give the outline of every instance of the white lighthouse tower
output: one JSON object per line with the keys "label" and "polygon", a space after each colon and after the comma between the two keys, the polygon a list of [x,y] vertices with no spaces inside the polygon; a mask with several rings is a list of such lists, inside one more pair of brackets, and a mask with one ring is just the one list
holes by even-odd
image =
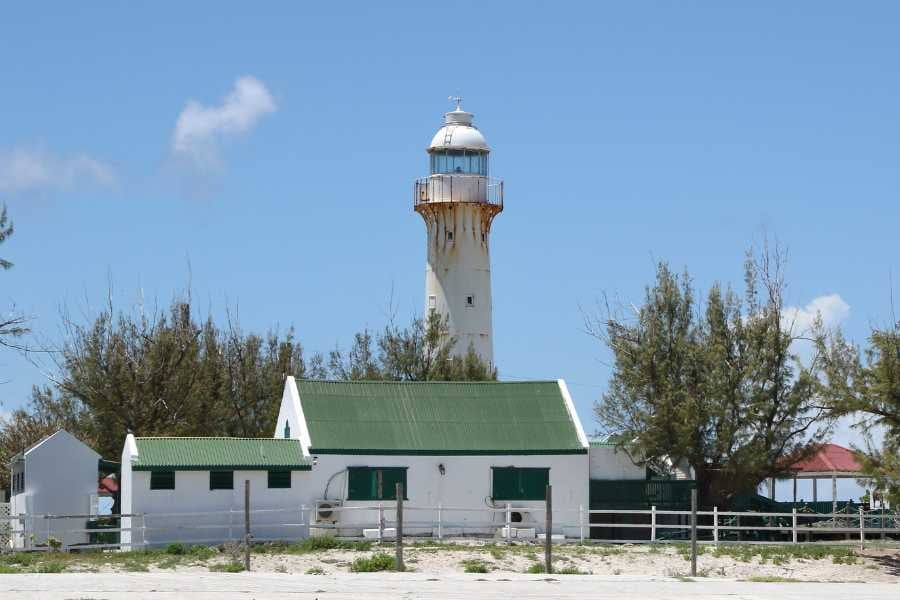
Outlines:
{"label": "white lighthouse tower", "polygon": [[465,355],[471,347],[486,364],[493,365],[492,310],[489,242],[492,221],[503,209],[503,181],[489,179],[489,147],[483,135],[473,124],[473,114],[461,110],[461,98],[456,98],[456,109],[445,114],[445,123],[434,136],[427,150],[430,157],[430,175],[415,182],[414,208],[423,218],[427,227],[426,312],[436,311],[447,318],[450,335],[456,338],[455,355]]}

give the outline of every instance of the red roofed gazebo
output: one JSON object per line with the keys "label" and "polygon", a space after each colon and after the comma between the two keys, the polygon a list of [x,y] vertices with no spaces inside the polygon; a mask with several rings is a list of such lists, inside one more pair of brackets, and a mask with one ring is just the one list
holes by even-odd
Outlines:
{"label": "red roofed gazebo", "polygon": [[832,501],[836,503],[837,487],[837,479],[857,479],[863,477],[862,466],[853,451],[845,447],[831,443],[824,443],[814,455],[806,459],[794,463],[789,469],[793,474],[793,501],[797,502],[797,479],[811,479],[813,483],[813,502],[817,501],[817,479],[832,479]]}

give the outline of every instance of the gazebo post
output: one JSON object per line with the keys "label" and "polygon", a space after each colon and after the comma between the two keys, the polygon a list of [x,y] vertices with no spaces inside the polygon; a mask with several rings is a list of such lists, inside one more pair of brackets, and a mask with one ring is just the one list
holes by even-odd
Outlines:
{"label": "gazebo post", "polygon": [[813,502],[817,502],[817,478],[813,476],[812,481],[812,486]]}
{"label": "gazebo post", "polygon": [[832,472],[832,513],[835,514],[837,513],[837,479],[836,472]]}
{"label": "gazebo post", "polygon": [[793,503],[795,503],[796,505],[797,499],[797,478],[796,474],[794,474],[793,479]]}

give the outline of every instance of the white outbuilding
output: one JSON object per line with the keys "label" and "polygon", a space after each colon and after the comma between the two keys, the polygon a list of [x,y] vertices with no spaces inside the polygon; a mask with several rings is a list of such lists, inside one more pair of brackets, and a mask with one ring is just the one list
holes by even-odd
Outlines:
{"label": "white outbuilding", "polygon": [[340,506],[340,511],[317,511],[315,518],[325,527],[334,526],[341,535],[360,535],[363,529],[374,527],[376,513],[352,508],[394,505],[396,483],[402,483],[408,505],[409,533],[434,534],[439,511],[445,533],[492,534],[506,522],[505,508],[510,504],[521,529],[543,529],[546,484],[552,484],[555,532],[578,536],[579,512],[588,508],[589,470],[588,443],[564,381],[502,382],[364,382],[296,380],[288,377],[274,434],[278,438],[297,439],[315,466],[303,479],[301,497],[305,505]]}
{"label": "white outbuilding", "polygon": [[88,543],[88,532],[80,531],[87,528],[87,515],[96,514],[100,455],[65,430],[59,430],[16,455],[10,460],[10,515],[23,517],[13,523],[12,543],[17,549],[45,545],[49,536],[68,546]]}

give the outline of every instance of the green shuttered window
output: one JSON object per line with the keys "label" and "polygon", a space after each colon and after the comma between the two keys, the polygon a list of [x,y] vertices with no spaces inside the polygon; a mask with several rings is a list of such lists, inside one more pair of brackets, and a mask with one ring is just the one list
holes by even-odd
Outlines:
{"label": "green shuttered window", "polygon": [[175,490],[175,471],[152,471],[150,475],[150,490]]}
{"label": "green shuttered window", "polygon": [[497,500],[545,500],[546,488],[549,482],[549,468],[534,468],[492,467],[492,499]]}
{"label": "green shuttered window", "polygon": [[348,500],[396,500],[396,483],[403,483],[404,499],[408,499],[407,474],[407,468],[403,467],[349,467]]}
{"label": "green shuttered window", "polygon": [[210,471],[209,486],[209,490],[229,490],[233,489],[233,471]]}
{"label": "green shuttered window", "polygon": [[284,489],[291,488],[291,471],[270,471],[268,473],[268,488],[273,489]]}

